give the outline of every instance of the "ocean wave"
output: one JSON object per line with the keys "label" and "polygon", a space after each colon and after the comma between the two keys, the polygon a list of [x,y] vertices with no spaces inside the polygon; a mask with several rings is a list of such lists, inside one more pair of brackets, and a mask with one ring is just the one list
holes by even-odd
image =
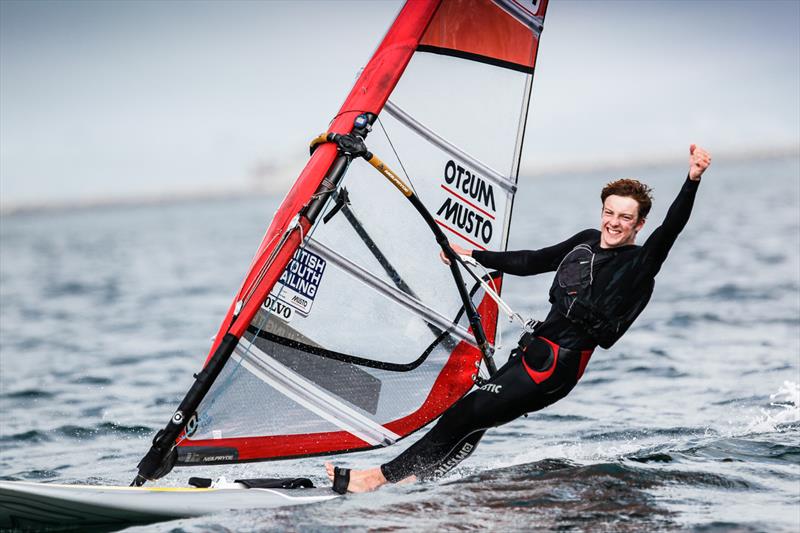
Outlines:
{"label": "ocean wave", "polygon": [[665,367],[653,366],[635,366],[635,367],[628,369],[627,372],[636,373],[644,373],[651,376],[671,378],[679,378],[689,376],[689,373],[683,372],[672,366]]}
{"label": "ocean wave", "polygon": [[773,442],[768,440],[758,440],[750,438],[725,438],[709,440],[701,445],[687,448],[680,452],[684,456],[710,458],[726,462],[734,461],[779,462],[797,462],[800,457],[800,446],[796,445]]}
{"label": "ocean wave", "polygon": [[17,391],[3,394],[0,397],[8,399],[13,399],[32,400],[53,398],[55,395],[53,392],[41,389],[25,389]]}
{"label": "ocean wave", "polygon": [[68,464],[50,469],[36,469],[20,472],[15,475],[8,475],[0,476],[0,480],[9,481],[40,481],[57,479],[63,474],[60,472],[70,467]]}
{"label": "ocean wave", "polygon": [[627,441],[655,437],[670,437],[683,436],[697,434],[699,430],[693,427],[677,426],[678,427],[660,428],[648,428],[625,430],[598,432],[600,433],[590,433],[582,435],[583,440],[588,441]]}
{"label": "ocean wave", "polygon": [[130,426],[118,424],[110,422],[105,422],[89,427],[73,425],[64,425],[54,430],[54,433],[64,437],[72,438],[81,440],[111,435],[118,436],[134,435],[135,436],[148,435],[152,432],[152,428],[146,426],[134,425]]}
{"label": "ocean wave", "polygon": [[21,445],[35,443],[48,442],[51,438],[46,431],[30,430],[25,432],[8,435],[0,436],[0,441],[4,446],[15,445]]}
{"label": "ocean wave", "polygon": [[110,378],[99,376],[95,376],[88,375],[84,376],[80,376],[69,381],[74,384],[89,385],[110,385],[115,382]]}
{"label": "ocean wave", "polygon": [[798,291],[797,287],[793,285],[780,284],[776,286],[760,287],[744,286],[732,283],[726,283],[708,292],[706,296],[708,299],[726,301],[761,300],[769,300],[775,298],[776,293]]}

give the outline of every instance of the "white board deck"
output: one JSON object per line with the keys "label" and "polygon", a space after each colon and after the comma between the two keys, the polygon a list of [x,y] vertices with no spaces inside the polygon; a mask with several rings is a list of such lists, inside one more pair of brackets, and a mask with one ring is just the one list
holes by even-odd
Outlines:
{"label": "white board deck", "polygon": [[95,485],[66,485],[24,482],[0,481],[0,528],[36,529],[49,527],[70,528],[141,524],[173,519],[200,516],[228,510],[281,507],[325,501],[339,496],[329,488],[295,489],[200,488],[99,486]]}

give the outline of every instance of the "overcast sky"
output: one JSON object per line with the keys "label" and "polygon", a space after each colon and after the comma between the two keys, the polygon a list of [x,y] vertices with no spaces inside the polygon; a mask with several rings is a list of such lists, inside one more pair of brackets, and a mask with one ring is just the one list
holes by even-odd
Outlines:
{"label": "overcast sky", "polygon": [[[0,1],[0,204],[10,205],[232,189],[273,181],[278,190],[303,167],[308,139],[323,131],[400,7],[398,1],[192,2],[118,1],[22,2]],[[541,173],[553,168],[683,156],[689,142],[698,142],[723,155],[800,146],[800,1],[596,1],[551,0],[542,39],[522,171]]]}

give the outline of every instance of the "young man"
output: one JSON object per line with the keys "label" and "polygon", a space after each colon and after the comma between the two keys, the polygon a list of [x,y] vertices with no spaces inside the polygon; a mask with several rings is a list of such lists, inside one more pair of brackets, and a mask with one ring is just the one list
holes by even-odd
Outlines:
{"label": "young man", "polygon": [[361,492],[373,490],[386,483],[436,478],[443,475],[471,454],[487,429],[504,424],[526,413],[539,410],[566,396],[580,379],[595,347],[609,348],[623,335],[648,303],[654,287],[654,280],[678,235],[687,223],[702,174],[710,166],[711,156],[703,149],[691,144],[688,177],[662,223],[641,247],[634,244],[637,235],[644,225],[652,203],[651,188],[635,180],[623,179],[609,183],[601,192],[602,208],[600,230],[587,229],[556,245],[538,250],[499,252],[471,251],[452,244],[453,250],[462,255],[471,255],[484,266],[514,275],[530,275],[557,271],[550,293],[551,308],[544,321],[538,324],[532,334],[525,334],[506,364],[481,388],[472,392],[453,405],[427,434],[395,459],[379,467],[360,471],[336,468],[326,462],[326,470],[336,492]]}

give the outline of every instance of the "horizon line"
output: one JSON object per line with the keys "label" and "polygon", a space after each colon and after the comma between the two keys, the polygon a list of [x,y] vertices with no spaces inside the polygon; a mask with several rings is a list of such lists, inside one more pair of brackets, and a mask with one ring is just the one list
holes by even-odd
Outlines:
{"label": "horizon line", "polygon": [[[247,185],[222,189],[213,188],[144,192],[126,195],[110,195],[60,200],[44,200],[36,202],[28,201],[0,203],[0,216],[9,216],[45,212],[98,209],[120,207],[138,207],[187,203],[209,200],[230,199],[241,199],[255,196],[264,197],[282,193],[292,182],[282,180],[271,187],[260,185]],[[537,164],[534,169],[522,169],[520,175],[532,177],[572,174],[582,172],[607,172],[633,168],[655,168],[667,166],[675,163],[675,156],[660,155],[637,158],[600,160],[591,162]],[[762,148],[748,151],[728,150],[717,154],[716,159],[728,162],[740,162],[800,157],[800,143],[773,148]]]}

